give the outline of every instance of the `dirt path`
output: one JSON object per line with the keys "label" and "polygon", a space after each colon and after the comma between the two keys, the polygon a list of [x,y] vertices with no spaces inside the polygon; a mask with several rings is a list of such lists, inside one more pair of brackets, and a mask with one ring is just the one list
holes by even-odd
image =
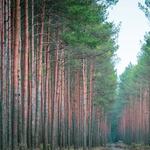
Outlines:
{"label": "dirt path", "polygon": [[109,150],[123,150],[125,149],[118,148],[117,149],[116,144],[111,144],[111,149]]}

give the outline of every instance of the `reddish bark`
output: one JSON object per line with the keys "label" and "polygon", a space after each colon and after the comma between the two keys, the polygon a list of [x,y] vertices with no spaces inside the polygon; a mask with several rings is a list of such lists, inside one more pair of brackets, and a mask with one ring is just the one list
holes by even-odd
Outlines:
{"label": "reddish bark", "polygon": [[34,1],[32,0],[32,39],[31,52],[32,56],[30,57],[32,57],[31,62],[31,92],[32,90],[31,95],[31,146],[32,150],[34,148],[35,132],[35,116],[36,100],[36,68],[35,61],[34,56],[35,58],[34,49]]}
{"label": "reddish bark", "polygon": [[89,106],[88,104],[89,108],[89,130],[88,128],[89,132],[89,148],[90,150],[92,145],[91,144],[92,139],[91,141],[91,104],[92,100],[91,102],[92,96],[92,60],[90,60],[90,64],[89,75],[90,76],[89,79]]}
{"label": "reddish bark", "polygon": [[60,61],[61,65],[61,80],[62,78],[61,83],[61,134],[62,132],[61,136],[62,134],[62,139],[63,141],[62,146],[65,147],[65,122],[64,124],[65,118],[65,108],[64,95],[65,97],[64,89],[65,91],[64,82],[64,57],[63,59],[64,55],[63,57],[64,53],[64,51],[62,48],[62,53],[61,51],[62,57]]}
{"label": "reddish bark", "polygon": [[[2,32],[2,0],[0,0],[0,61],[1,59],[2,49],[1,50],[2,36],[1,38]],[[2,72],[1,68],[0,70],[0,91],[2,90],[2,83],[1,85],[2,81],[2,77],[1,79]],[[1,101],[0,102],[0,120],[2,120],[2,114]],[[2,127],[1,129],[2,125],[0,121],[0,133],[2,132]],[[1,149],[2,141],[1,140],[0,141],[0,147]],[[2,135],[0,134],[0,139],[3,139],[2,138]],[[1,94],[3,93],[0,92],[0,97],[3,96]],[[0,62],[0,69],[2,66],[1,65],[1,61]]]}
{"label": "reddish bark", "polygon": [[31,96],[32,90],[31,85],[32,87],[31,78],[31,64],[30,49],[30,41],[29,39],[29,43],[28,58],[28,77],[29,75],[28,83],[29,81],[28,86],[28,122],[27,127],[28,125],[27,130],[28,135],[27,133],[27,140],[28,146],[31,150]]}
{"label": "reddish bark", "polygon": [[19,48],[20,32],[20,0],[15,0],[15,19],[14,24],[15,28],[14,33],[15,34],[14,39],[14,54],[13,59],[14,57],[13,64],[13,79],[14,101],[13,107],[14,107],[13,125],[13,148],[16,149],[18,148],[18,131],[17,127],[18,121],[18,117],[17,119],[18,115],[17,111],[18,109],[18,85],[17,87],[18,83],[18,52]]}
{"label": "reddish bark", "polygon": [[45,7],[45,3],[42,3],[42,7],[40,8],[42,8],[40,14],[40,29],[39,34],[40,32],[39,41],[39,58],[38,65],[37,80],[38,81],[37,86],[37,99],[36,112],[36,116],[35,129],[36,127],[35,132],[35,147],[38,148],[39,144],[38,138],[39,138],[40,121],[41,115],[41,99],[42,83],[42,58],[43,42],[43,27],[44,21]]}
{"label": "reddish bark", "polygon": [[[23,59],[24,63],[23,66],[24,64],[23,70],[24,68],[23,75],[23,143],[25,143],[27,145],[27,127],[28,111],[28,59],[29,43],[29,38],[28,23],[28,0],[25,0],[24,3],[24,16],[25,14],[24,21],[24,61]],[[27,149],[27,146],[26,147],[25,145],[25,149]]]}
{"label": "reddish bark", "polygon": [[71,106],[70,103],[70,72],[69,59],[69,55],[68,58],[68,89],[67,93],[68,97],[67,95],[68,101],[67,100],[68,112],[67,114],[68,116],[67,115],[68,123],[68,150],[70,150],[70,134],[71,122],[70,113],[71,115],[70,106]]}
{"label": "reddish bark", "polygon": [[[51,74],[50,59],[50,52],[48,52],[50,47],[49,43],[47,46],[47,60],[48,58],[47,63],[47,67],[48,81],[48,134],[49,132],[48,142],[50,145],[51,137],[51,132],[52,120],[51,122],[52,119],[51,114],[52,116],[51,111],[51,99],[52,101],[51,96]],[[48,26],[48,33],[46,34],[48,34],[47,38],[47,42],[51,41],[50,40],[50,35],[51,37],[50,32],[50,26]],[[50,23],[50,16],[48,22]]]}
{"label": "reddish bark", "polygon": [[23,138],[22,134],[23,134],[22,129],[23,125],[22,127],[22,111],[23,113],[22,106],[22,86],[21,88],[22,83],[20,82],[22,82],[21,77],[21,63],[22,65],[21,58],[21,28],[20,26],[20,30],[19,32],[20,36],[19,45],[18,60],[18,142],[21,143],[22,143],[23,139],[21,138]]}
{"label": "reddish bark", "polygon": [[5,19],[8,18],[8,14],[5,13],[6,9],[5,7],[5,3],[3,0],[2,5],[2,24],[1,39],[2,43],[1,44],[1,61],[2,75],[1,73],[2,79],[2,84],[1,88],[2,93],[1,98],[1,109],[2,113],[1,111],[2,117],[1,119],[2,123],[2,128],[1,126],[2,132],[1,131],[2,137],[2,141],[1,146],[2,144],[2,149],[6,149],[7,141],[7,136],[6,136],[7,134],[6,125],[7,127],[6,122],[6,87],[7,89],[6,80],[7,58],[8,35],[8,24]]}
{"label": "reddish bark", "polygon": [[[12,87],[11,68],[11,62],[12,64],[11,55],[11,1],[9,0],[8,6],[9,4],[8,13],[9,13],[8,16],[9,17],[8,24],[8,39],[9,37],[8,46],[8,55],[9,61],[8,59],[9,63],[8,68],[9,68],[8,75],[9,84],[8,87],[9,85],[8,89],[9,87],[8,91],[8,95],[9,99],[8,100],[8,147],[11,148],[12,146],[12,114],[11,116],[12,110],[11,106],[12,100],[12,95],[11,97]],[[0,30],[1,32],[1,28]]]}
{"label": "reddish bark", "polygon": [[[87,103],[87,60],[84,58],[83,59],[83,150],[86,150],[86,111],[87,111],[86,109],[87,105],[86,107]],[[82,56],[84,57],[84,55]]]}
{"label": "reddish bark", "polygon": [[[53,106],[54,110],[53,115],[53,124],[52,129],[53,127],[52,132],[52,150],[54,150],[56,147],[57,138],[58,122],[58,102],[59,98],[58,100],[59,95],[58,80],[57,82],[58,78],[58,58],[59,38],[57,37],[57,44],[55,45],[56,49],[54,53],[54,99]],[[59,30],[57,33],[57,36],[59,35]]]}

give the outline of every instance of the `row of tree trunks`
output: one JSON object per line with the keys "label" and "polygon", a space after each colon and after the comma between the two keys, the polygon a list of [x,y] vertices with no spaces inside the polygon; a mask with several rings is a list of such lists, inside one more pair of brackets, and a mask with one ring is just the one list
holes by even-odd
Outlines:
{"label": "row of tree trunks", "polygon": [[136,143],[143,142],[143,140],[145,144],[148,144],[149,128],[149,112],[148,97],[148,93],[147,89],[144,89],[143,92],[140,88],[140,93],[138,98],[137,94],[134,101],[133,101],[130,99],[126,105],[122,117],[118,123],[118,139],[122,140],[128,144],[130,144],[134,142]]}
{"label": "row of tree trunks", "polygon": [[[56,20],[52,20],[47,14],[51,12],[48,9],[45,1],[40,3],[41,7],[40,8],[36,5],[34,0],[30,2],[26,0],[22,3],[18,0],[9,1],[0,0],[0,72],[0,149],[4,150],[8,148],[16,150],[19,149],[37,149],[43,145],[43,149],[48,149],[49,146],[54,150],[59,147],[62,148],[66,147],[70,150],[70,146],[74,146],[76,150],[83,146],[85,150],[89,145],[89,149],[101,143],[99,141],[102,133],[106,137],[107,132],[105,131],[109,130],[106,119],[99,119],[101,111],[94,104],[94,79],[93,75],[95,72],[94,63],[92,59],[89,61],[84,54],[80,62],[74,70],[73,65],[74,61],[64,48],[65,43],[60,36],[60,32],[66,32],[62,29],[60,23],[55,26],[50,25]],[[24,5],[24,11],[20,10]],[[23,19],[21,21],[21,15],[23,15]],[[96,134],[97,139],[93,136]],[[29,12],[31,9],[31,15]]]}

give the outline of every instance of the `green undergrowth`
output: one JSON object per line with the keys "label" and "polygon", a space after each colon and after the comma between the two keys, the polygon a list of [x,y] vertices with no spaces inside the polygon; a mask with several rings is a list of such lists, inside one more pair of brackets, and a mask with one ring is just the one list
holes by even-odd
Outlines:
{"label": "green undergrowth", "polygon": [[122,142],[117,142],[116,145],[117,148],[126,149],[128,148],[128,146]]}
{"label": "green undergrowth", "polygon": [[132,150],[144,150],[148,149],[149,150],[150,148],[150,146],[148,145],[146,145],[142,143],[140,144],[132,143],[130,147]]}
{"label": "green undergrowth", "polygon": [[132,143],[130,146],[125,144],[122,142],[117,142],[116,145],[116,147],[122,149],[135,150],[150,150],[150,146],[149,145],[145,145],[142,143],[136,144],[138,143]]}

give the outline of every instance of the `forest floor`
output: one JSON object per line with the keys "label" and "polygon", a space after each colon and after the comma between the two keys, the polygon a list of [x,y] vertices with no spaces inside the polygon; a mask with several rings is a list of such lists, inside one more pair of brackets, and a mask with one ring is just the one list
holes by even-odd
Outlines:
{"label": "forest floor", "polygon": [[[92,148],[92,150],[131,150],[126,148],[125,149],[120,147],[117,147],[117,144],[107,144],[107,146],[105,147],[100,147]],[[71,150],[74,150],[74,148],[71,148]],[[78,150],[82,150],[84,149],[80,149]],[[66,148],[65,150],[67,150]]]}
{"label": "forest floor", "polygon": [[125,144],[122,142],[116,142],[118,143],[107,144],[106,147],[101,147],[93,148],[93,150],[150,150],[150,147],[148,145],[138,144],[132,143],[130,146]]}
{"label": "forest floor", "polygon": [[[125,144],[121,141],[116,143],[107,144],[106,147],[100,147],[92,148],[92,150],[150,150],[150,146],[142,144],[138,144],[132,143],[130,146]],[[74,150],[73,146],[71,149],[72,150]],[[78,150],[82,150],[84,149],[80,149]],[[65,150],[67,150],[66,148]]]}
{"label": "forest floor", "polygon": [[121,147],[117,147],[119,146],[116,144],[109,144],[105,147],[99,147],[92,149],[95,150],[130,150],[126,147],[125,149]]}

